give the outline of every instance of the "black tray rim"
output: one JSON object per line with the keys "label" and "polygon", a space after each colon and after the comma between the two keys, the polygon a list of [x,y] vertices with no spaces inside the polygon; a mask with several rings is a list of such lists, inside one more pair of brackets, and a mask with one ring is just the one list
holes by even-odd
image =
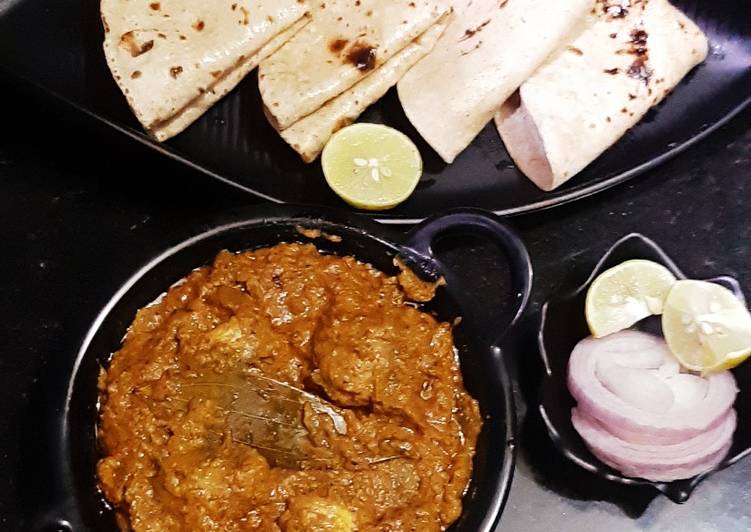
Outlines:
{"label": "black tray rim", "polygon": [[[724,116],[692,137],[644,163],[606,179],[592,184],[579,186],[559,196],[517,207],[490,211],[499,216],[510,217],[539,212],[586,198],[632,179],[668,161],[708,136],[728,123],[751,104],[751,93],[746,98]],[[6,66],[0,64],[0,74],[24,84],[67,105],[86,116],[119,132],[141,144],[167,157],[203,174],[260,200],[274,204],[283,205],[290,203],[242,185],[212,169],[192,161],[188,156],[155,141],[139,130],[119,123],[88,108],[83,103],[67,97],[37,81],[29,78]],[[364,211],[350,208],[353,213],[360,214],[384,224],[403,225],[411,225],[419,223],[430,217],[413,217],[384,213]],[[461,207],[457,205],[451,208]]]}

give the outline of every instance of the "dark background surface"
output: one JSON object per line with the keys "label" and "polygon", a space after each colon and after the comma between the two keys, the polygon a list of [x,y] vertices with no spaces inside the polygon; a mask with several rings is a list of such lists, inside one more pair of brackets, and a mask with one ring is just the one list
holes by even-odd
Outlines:
{"label": "dark background surface", "polygon": [[[234,208],[251,205],[256,199],[187,169],[47,99],[0,79],[0,237],[3,244],[0,265],[0,502],[0,529],[27,530],[24,514],[36,490],[45,483],[45,470],[20,461],[27,439],[41,437],[37,420],[28,415],[28,404],[41,390],[34,384],[62,360],[71,362],[89,325],[103,305],[126,278],[157,252],[197,230],[207,219]],[[637,230],[656,240],[687,274],[701,278],[724,272],[737,277],[745,287],[751,287],[751,233],[746,202],[751,195],[751,110],[747,110],[726,126],[673,161],[625,185],[577,203],[514,220],[529,247],[536,274],[532,305],[522,328],[511,342],[520,418],[519,460],[511,494],[501,524],[504,530],[532,531],[627,530],[738,531],[751,529],[751,459],[705,480],[686,505],[678,506],[648,490],[605,485],[564,460],[550,444],[535,415],[525,415],[540,372],[534,341],[534,326],[540,303],[579,271],[589,269],[610,244],[624,234]],[[500,315],[505,297],[505,270],[501,257],[482,241],[466,238],[442,244],[445,261],[470,281],[479,306]]]}

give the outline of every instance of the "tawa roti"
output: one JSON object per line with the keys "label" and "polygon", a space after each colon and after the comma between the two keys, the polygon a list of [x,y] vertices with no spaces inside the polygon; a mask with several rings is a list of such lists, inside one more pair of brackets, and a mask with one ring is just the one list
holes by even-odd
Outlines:
{"label": "tawa roti", "polygon": [[400,101],[408,118],[422,136],[447,163],[453,162],[493,117],[503,102],[555,51],[573,36],[593,4],[590,0],[455,0],[453,20],[431,53],[416,64],[397,84]]}
{"label": "tawa roti", "polygon": [[666,0],[643,0],[619,11],[609,10],[600,3],[582,34],[542,67],[522,85],[517,95],[505,103],[495,118],[498,129],[509,153],[519,168],[543,191],[553,190],[582,170],[640,120],[651,107],[663,100],[690,70],[705,59],[708,51],[707,38],[695,24]]}
{"label": "tawa roti", "polygon": [[451,8],[440,0],[390,0],[386,2],[374,0],[328,0],[315,7],[312,21],[269,58],[262,62],[259,68],[259,86],[268,118],[277,129],[283,130],[313,112],[369,75],[431,27]]}
{"label": "tawa roti", "polygon": [[105,32],[104,51],[110,70],[136,116],[149,133],[158,140],[164,140],[183,130],[232,88],[266,56],[280,46],[306,23],[307,3],[293,0],[219,0],[208,2],[201,0],[102,0],[100,7]]}
{"label": "tawa roti", "polygon": [[445,14],[439,21],[411,43],[388,60],[374,72],[343,93],[326,103],[323,107],[303,118],[288,128],[280,132],[281,136],[299,153],[305,162],[313,162],[319,155],[333,133],[355,121],[365,109],[383,96],[411,67],[431,50],[448,24],[449,14]]}

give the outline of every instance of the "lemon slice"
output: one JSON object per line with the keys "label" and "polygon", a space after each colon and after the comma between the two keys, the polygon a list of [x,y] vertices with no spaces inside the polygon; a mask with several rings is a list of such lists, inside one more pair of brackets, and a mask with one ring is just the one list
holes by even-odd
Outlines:
{"label": "lemon slice", "polygon": [[751,315],[743,303],[729,290],[721,286],[710,282],[691,280],[683,280],[675,283],[666,300],[662,321],[663,333],[669,348],[684,367],[703,373],[728,369],[738,365],[751,355]]}
{"label": "lemon slice", "polygon": [[593,336],[602,337],[622,330],[649,316],[662,313],[663,303],[670,289],[677,279],[666,267],[651,261],[638,259],[627,261],[605,271],[594,280],[587,293],[585,309],[587,323]]}
{"label": "lemon slice", "polygon": [[359,123],[345,127],[333,135],[322,152],[321,163],[326,181],[335,193],[352,206],[369,210],[380,210],[392,208],[407,199],[414,190],[422,174],[422,162],[418,149],[406,135],[392,128],[379,124]]}

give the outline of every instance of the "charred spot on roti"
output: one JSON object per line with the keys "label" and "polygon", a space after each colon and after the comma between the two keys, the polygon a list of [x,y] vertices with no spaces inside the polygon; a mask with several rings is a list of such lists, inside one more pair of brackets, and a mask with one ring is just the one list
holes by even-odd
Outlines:
{"label": "charred spot on roti", "polygon": [[240,6],[240,10],[243,16],[243,18],[238,22],[242,25],[246,25],[245,26],[249,25],[249,12],[244,6]]}
{"label": "charred spot on roti", "polygon": [[576,47],[572,46],[567,46],[567,50],[577,55],[582,56],[583,54],[582,50]]}
{"label": "charred spot on roti", "polygon": [[151,50],[154,45],[154,41],[150,40],[140,43],[137,38],[134,30],[130,30],[121,36],[119,45],[130,53],[132,57],[137,57]]}
{"label": "charred spot on roti", "polygon": [[104,15],[102,15],[101,18],[104,30],[105,33],[109,33],[110,29],[106,19]]}
{"label": "charred spot on roti", "polygon": [[480,41],[476,43],[474,47],[473,47],[468,50],[461,51],[460,56],[465,56],[471,53],[480,48],[483,43],[481,39]]}
{"label": "charred spot on roti", "polygon": [[466,29],[463,35],[458,42],[462,42],[467,40],[471,38],[484,29],[492,20],[488,19],[477,26],[473,28]]}
{"label": "charred spot on roti", "polygon": [[159,11],[161,7],[159,2],[153,2],[149,4],[150,8],[155,11]]}
{"label": "charred spot on roti", "polygon": [[609,6],[607,9],[608,16],[612,18],[624,18],[627,14],[628,11],[622,6]]}
{"label": "charred spot on roti", "polygon": [[647,64],[645,59],[640,57],[635,60],[628,68],[627,73],[632,78],[641,80],[646,84],[648,84],[652,74],[652,70]]}
{"label": "charred spot on roti", "polygon": [[508,3],[509,0],[501,0],[499,4],[499,9],[501,9],[505,7]]}
{"label": "charred spot on roti", "polygon": [[186,36],[182,35],[180,35],[179,38],[181,40],[186,40],[187,38]]}
{"label": "charred spot on roti", "polygon": [[616,67],[617,68],[604,69],[604,73],[612,75],[616,75],[619,71],[620,70]]}
{"label": "charred spot on roti", "polygon": [[237,6],[236,2],[235,4],[234,2],[231,6],[231,10],[234,11],[236,10]]}
{"label": "charred spot on roti", "polygon": [[627,70],[627,74],[632,78],[641,80],[648,85],[653,72],[648,63],[649,56],[648,51],[648,33],[642,28],[637,27],[631,30],[629,37],[630,48],[627,52],[632,55],[637,56]]}
{"label": "charred spot on roti", "polygon": [[172,78],[175,79],[183,72],[183,67],[181,66],[172,66],[169,71]]}
{"label": "charred spot on roti", "polygon": [[376,48],[365,43],[358,42],[352,45],[346,54],[345,60],[362,72],[366,72],[374,69],[376,65]]}
{"label": "charred spot on roti", "polygon": [[[623,19],[629,14],[629,10],[632,6],[631,0],[597,0],[597,3],[602,12],[607,16],[607,20]],[[634,4],[639,3],[640,0],[634,0]],[[593,15],[597,10],[593,9]]]}
{"label": "charred spot on roti", "polygon": [[211,71],[210,74],[216,79],[217,79],[222,76],[222,71],[220,70],[214,70],[216,71]]}
{"label": "charred spot on roti", "polygon": [[132,72],[130,76],[131,79],[136,79],[140,78],[142,74],[141,71],[137,70],[136,70]]}
{"label": "charred spot on roti", "polygon": [[648,38],[648,34],[645,30],[638,28],[634,28],[630,34],[630,38],[629,42],[633,45],[637,47],[637,52],[641,53],[646,51],[647,40]]}
{"label": "charred spot on roti", "polygon": [[368,17],[372,16],[373,12],[372,10],[368,10],[366,13],[366,17],[367,15]]}
{"label": "charred spot on roti", "polygon": [[360,0],[356,0],[355,2],[355,6],[359,6],[358,7],[361,5],[361,1]]}
{"label": "charred spot on roti", "polygon": [[608,36],[612,39],[615,39],[617,37],[617,33],[615,31],[614,33],[612,33]]}
{"label": "charred spot on roti", "polygon": [[167,38],[166,34],[162,33],[157,33],[158,37],[162,39],[166,39]]}
{"label": "charred spot on roti", "polygon": [[629,100],[633,100],[637,98],[637,96],[633,94],[630,93],[628,94]]}
{"label": "charred spot on roti", "polygon": [[329,42],[328,46],[329,50],[333,53],[338,54],[345,48],[349,41],[346,39],[339,38],[333,40]]}
{"label": "charred spot on roti", "polygon": [[205,28],[205,22],[202,20],[197,20],[192,26],[195,30],[200,32],[201,31]]}
{"label": "charred spot on roti", "polygon": [[347,117],[341,117],[336,123],[334,127],[335,127],[335,131],[337,131],[351,124],[353,120]]}

